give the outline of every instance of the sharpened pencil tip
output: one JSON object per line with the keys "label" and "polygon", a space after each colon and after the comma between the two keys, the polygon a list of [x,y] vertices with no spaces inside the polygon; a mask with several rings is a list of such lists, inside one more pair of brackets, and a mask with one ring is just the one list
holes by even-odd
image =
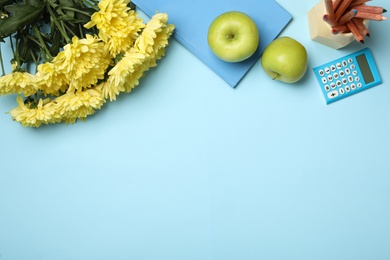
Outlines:
{"label": "sharpened pencil tip", "polygon": [[364,40],[361,40],[360,43],[364,44]]}
{"label": "sharpened pencil tip", "polygon": [[388,11],[385,9],[383,9],[383,13],[386,13]]}
{"label": "sharpened pencil tip", "polygon": [[369,37],[370,37],[370,33],[367,33],[366,36]]}

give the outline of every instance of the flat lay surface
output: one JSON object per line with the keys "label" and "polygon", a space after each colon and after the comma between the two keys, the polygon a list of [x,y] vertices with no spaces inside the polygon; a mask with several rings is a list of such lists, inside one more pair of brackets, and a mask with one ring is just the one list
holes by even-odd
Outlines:
{"label": "flat lay surface", "polygon": [[[131,93],[119,96],[116,102],[109,103],[85,121],[71,125],[59,124],[25,129],[5,113],[16,106],[15,96],[0,97],[0,125],[2,133],[0,183],[0,260],[34,259],[208,259],[212,260],[245,259],[390,259],[390,253],[390,122],[390,55],[388,46],[390,23],[386,21],[369,23],[371,37],[365,39],[365,44],[354,42],[342,49],[335,50],[311,40],[307,14],[319,0],[298,1],[276,0],[293,18],[279,36],[291,36],[305,46],[309,57],[308,71],[298,83],[290,84],[274,81],[265,74],[259,59],[234,89],[182,45],[171,37],[166,54]],[[357,94],[327,105],[312,68],[365,48],[371,50],[383,83]],[[386,7],[387,0],[373,0],[369,4]],[[144,20],[148,19],[146,14],[137,9]]]}

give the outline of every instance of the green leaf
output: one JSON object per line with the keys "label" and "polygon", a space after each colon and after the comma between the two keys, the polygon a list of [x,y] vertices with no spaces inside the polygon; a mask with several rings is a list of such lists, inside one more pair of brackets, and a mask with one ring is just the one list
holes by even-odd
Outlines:
{"label": "green leaf", "polygon": [[33,24],[40,18],[45,5],[42,1],[40,6],[24,5],[17,4],[4,6],[4,8],[10,15],[4,19],[0,19],[0,38],[4,38],[16,32],[20,29],[27,25]]}

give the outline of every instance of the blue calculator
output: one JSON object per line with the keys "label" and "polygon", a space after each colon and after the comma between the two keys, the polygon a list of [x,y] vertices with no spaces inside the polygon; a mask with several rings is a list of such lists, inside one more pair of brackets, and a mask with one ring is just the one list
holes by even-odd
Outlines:
{"label": "blue calculator", "polygon": [[327,104],[337,101],[382,83],[379,73],[372,54],[369,48],[366,48],[361,50],[314,68],[313,69],[322,91]]}

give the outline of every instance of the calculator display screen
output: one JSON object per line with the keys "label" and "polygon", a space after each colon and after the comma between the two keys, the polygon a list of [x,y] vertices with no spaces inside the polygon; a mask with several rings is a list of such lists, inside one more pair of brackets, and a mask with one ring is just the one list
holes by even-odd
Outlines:
{"label": "calculator display screen", "polygon": [[362,54],[356,57],[356,58],[359,65],[364,78],[366,84],[370,83],[374,81],[374,78],[372,72],[370,68],[366,57],[365,54]]}

